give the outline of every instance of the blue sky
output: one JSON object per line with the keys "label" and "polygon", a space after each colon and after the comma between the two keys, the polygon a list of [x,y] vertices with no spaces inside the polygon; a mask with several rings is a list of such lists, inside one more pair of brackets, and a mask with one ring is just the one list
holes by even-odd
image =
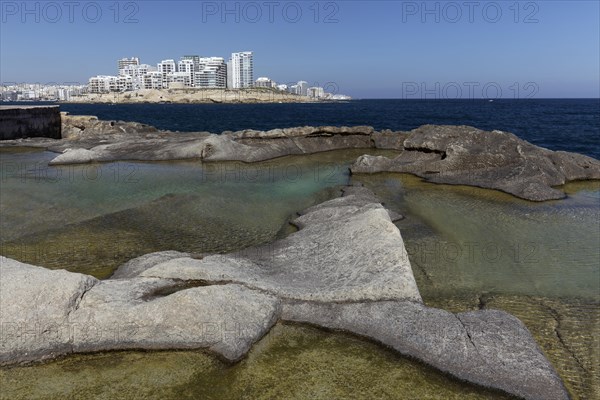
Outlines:
{"label": "blue sky", "polygon": [[600,97],[600,1],[258,1],[254,2],[188,1],[74,1],[26,2],[1,0],[0,5],[0,82],[85,82],[94,74],[116,74],[116,59],[137,56],[142,62],[155,65],[159,60],[190,54],[228,57],[232,51],[252,50],[255,54],[255,77],[266,76],[283,83],[302,80],[321,85],[332,82],[328,87],[357,98],[438,98],[513,97]]}

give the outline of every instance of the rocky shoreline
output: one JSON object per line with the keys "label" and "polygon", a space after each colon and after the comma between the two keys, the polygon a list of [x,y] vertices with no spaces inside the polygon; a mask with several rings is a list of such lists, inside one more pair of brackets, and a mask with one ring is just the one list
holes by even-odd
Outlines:
{"label": "rocky shoreline", "polygon": [[1,257],[0,319],[3,329],[0,345],[0,364],[9,365],[83,352],[125,349],[207,349],[235,363],[278,322],[297,322],[350,332],[390,347],[402,355],[413,357],[460,379],[529,399],[569,399],[561,380],[523,324],[509,313],[493,310],[482,310],[455,314],[426,306],[422,302],[401,236],[389,214],[372,192],[362,187],[347,187],[342,196],[304,210],[294,222],[301,230],[273,243],[223,255],[193,255],[175,252],[153,253],[134,259],[120,267],[110,279],[101,281],[90,276],[58,270],[53,271]]}
{"label": "rocky shoreline", "polygon": [[499,190],[530,201],[542,201],[560,199],[566,197],[560,186],[572,181],[600,179],[600,161],[580,154],[545,149],[520,139],[512,134],[500,131],[485,131],[466,126],[445,126],[425,125],[408,132],[387,130],[379,131],[367,126],[343,127],[298,127],[264,131],[248,130],[216,134],[208,132],[189,133],[161,131],[151,126],[132,122],[103,121],[91,116],[73,116],[62,114],[62,140],[36,138],[0,141],[0,147],[19,146],[41,147],[60,154],[51,161],[51,165],[122,161],[158,161],[196,159],[203,162],[224,161],[258,162],[291,155],[299,155],[344,149],[384,149],[398,151],[396,158],[364,155],[358,158],[351,168],[352,174],[388,172],[409,173],[434,183],[471,186]]}

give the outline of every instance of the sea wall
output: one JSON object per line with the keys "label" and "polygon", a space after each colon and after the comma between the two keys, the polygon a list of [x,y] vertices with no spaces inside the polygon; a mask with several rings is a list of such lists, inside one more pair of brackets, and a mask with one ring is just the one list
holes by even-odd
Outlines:
{"label": "sea wall", "polygon": [[44,137],[48,138],[61,139],[61,119],[59,106],[0,106],[0,140],[7,140],[31,137]]}

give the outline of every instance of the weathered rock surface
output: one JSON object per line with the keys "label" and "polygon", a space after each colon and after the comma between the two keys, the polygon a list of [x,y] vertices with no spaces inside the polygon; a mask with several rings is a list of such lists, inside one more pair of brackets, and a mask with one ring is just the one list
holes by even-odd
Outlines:
{"label": "weathered rock surface", "polygon": [[62,127],[62,139],[76,139],[86,137],[102,135],[130,135],[137,134],[142,132],[147,133],[159,133],[158,129],[152,126],[135,122],[112,121],[100,120],[96,116],[74,115],[70,115],[62,111],[61,115]]}
{"label": "weathered rock surface", "polygon": [[539,147],[520,139],[512,134],[499,131],[489,132],[466,126],[443,126],[425,125],[410,132],[403,144],[404,151],[394,159],[365,155],[360,157],[351,167],[352,173],[401,172],[414,174],[431,182],[438,183],[467,185],[500,190],[527,200],[540,201],[565,198],[564,191],[553,188],[575,180],[600,179],[600,161],[583,155],[559,151],[556,152]]}
{"label": "weathered rock surface", "polygon": [[[226,255],[213,255],[198,259],[186,257],[142,263],[146,269],[138,276],[166,279],[201,280],[213,283],[234,282],[258,289],[282,298],[324,301],[353,301],[397,299],[421,300],[399,229],[391,222],[387,211],[369,194],[353,194],[326,202],[308,209],[293,222],[302,229],[284,239],[268,245],[250,248]],[[127,264],[116,271],[117,276],[132,276],[132,266]],[[140,262],[135,261],[136,271],[140,271]]]}
{"label": "weathered rock surface", "polygon": [[301,230],[272,244],[225,255],[193,256],[177,252],[152,253],[130,261],[119,268],[111,279],[102,281],[84,275],[35,267],[2,257],[0,261],[0,324],[2,328],[0,346],[0,366],[78,352],[124,349],[206,348],[232,361],[238,360],[278,321],[300,322],[351,332],[374,340],[464,380],[508,392],[526,399],[569,399],[562,382],[523,324],[507,313],[491,310],[455,314],[423,305],[413,276],[400,233],[374,194],[364,187],[347,187],[343,196],[304,210],[294,222]]}
{"label": "weathered rock surface", "polygon": [[42,359],[70,351],[69,342],[56,335],[57,328],[67,326],[70,314],[79,304],[83,295],[99,281],[93,277],[61,270],[53,271],[33,266],[0,256],[0,364]]}
{"label": "weathered rock surface", "polygon": [[111,279],[115,279],[132,278],[137,276],[141,273],[157,264],[174,259],[186,257],[190,257],[190,254],[176,251],[165,251],[161,252],[157,252],[148,254],[135,258],[120,266],[118,270],[111,276]]}
{"label": "weathered rock surface", "polygon": [[542,353],[525,326],[516,318],[505,312],[494,310],[482,310],[473,312],[454,314],[438,309],[430,308],[418,303],[403,301],[385,301],[364,303],[336,304],[285,302],[281,319],[295,322],[308,323],[332,329],[354,332],[390,347],[402,354],[417,358],[432,366],[459,378],[488,387],[496,388],[523,398],[544,400],[569,398],[560,378]]}
{"label": "weathered rock surface", "polygon": [[280,306],[277,298],[237,285],[224,285],[183,289],[172,294],[161,296],[160,291],[172,288],[179,289],[180,281],[140,278],[99,281],[89,276],[62,271],[53,271],[0,257],[1,290],[0,295],[0,319],[2,330],[0,345],[0,365],[39,360],[75,352],[126,349],[206,348],[232,361],[239,359],[250,349],[251,345],[265,334],[278,319]]}
{"label": "weathered rock surface", "polygon": [[230,161],[257,162],[290,155],[298,155],[345,149],[387,149],[401,152],[394,158],[365,155],[356,160],[350,169],[354,173],[397,172],[414,174],[434,183],[467,185],[499,190],[532,201],[559,199],[565,197],[564,192],[554,187],[576,180],[600,179],[600,161],[580,154],[548,150],[529,143],[509,133],[498,131],[489,132],[466,126],[445,126],[425,125],[409,132],[377,131],[368,126],[340,127],[327,126],[286,128],[267,131],[245,130],[237,132],[224,132],[219,135],[203,132],[188,133],[160,131],[153,127],[133,122],[103,121],[91,116],[71,116],[63,113],[63,140],[35,139],[20,139],[0,142],[0,146],[22,146],[43,147],[61,154],[50,161],[50,165],[131,160],[144,161],[160,161],[190,159],[206,161]]}
{"label": "weathered rock surface", "polygon": [[[99,121],[93,117],[67,117],[74,118],[75,123],[67,119],[63,125],[66,133],[65,140],[44,145],[54,152],[62,153],[50,162],[51,165],[126,160],[139,160],[158,161],[184,159],[201,159],[205,161],[232,161],[255,162],[291,155],[308,154],[341,149],[374,147],[371,136],[374,132],[373,127],[306,127],[279,129],[265,132],[249,130],[214,135],[206,132],[192,133],[176,133],[157,130],[142,124],[104,121]],[[21,146],[28,143],[21,141]]]}

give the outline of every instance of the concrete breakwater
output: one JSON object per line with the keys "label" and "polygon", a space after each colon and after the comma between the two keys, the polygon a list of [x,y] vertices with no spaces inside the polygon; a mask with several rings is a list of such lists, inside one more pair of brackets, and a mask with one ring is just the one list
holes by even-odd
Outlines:
{"label": "concrete breakwater", "polygon": [[61,127],[61,118],[59,106],[0,106],[0,140],[9,140],[13,139],[38,137],[60,139],[62,130]]}

